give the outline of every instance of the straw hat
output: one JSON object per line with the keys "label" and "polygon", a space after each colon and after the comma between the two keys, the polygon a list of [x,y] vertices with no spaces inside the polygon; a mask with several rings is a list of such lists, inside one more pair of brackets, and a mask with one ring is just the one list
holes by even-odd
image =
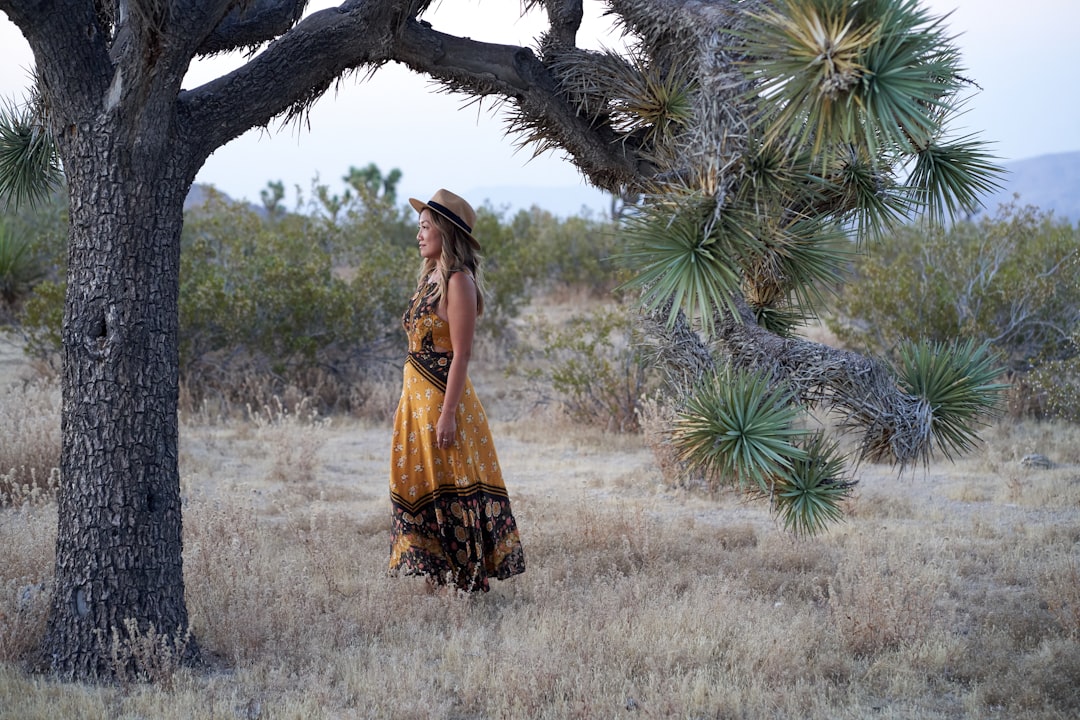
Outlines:
{"label": "straw hat", "polygon": [[459,196],[445,189],[439,189],[426,204],[415,198],[409,198],[409,203],[419,214],[424,208],[438,214],[448,220],[465,234],[475,250],[480,250],[480,245],[478,241],[471,233],[476,220],[476,213],[470,204]]}

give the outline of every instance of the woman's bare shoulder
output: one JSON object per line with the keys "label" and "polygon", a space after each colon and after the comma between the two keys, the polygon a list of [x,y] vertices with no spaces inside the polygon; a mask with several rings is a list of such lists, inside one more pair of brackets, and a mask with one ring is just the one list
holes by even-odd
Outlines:
{"label": "woman's bare shoulder", "polygon": [[448,285],[451,289],[458,290],[467,291],[471,290],[475,293],[476,284],[472,274],[467,271],[455,271],[450,276],[448,280]]}

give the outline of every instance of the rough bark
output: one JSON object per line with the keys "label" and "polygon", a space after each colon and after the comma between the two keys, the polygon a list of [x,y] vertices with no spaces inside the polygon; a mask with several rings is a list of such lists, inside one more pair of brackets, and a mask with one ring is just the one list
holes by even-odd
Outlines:
{"label": "rough bark", "polygon": [[[61,473],[54,593],[41,659],[54,673],[79,678],[110,678],[136,669],[113,664],[112,643],[130,640],[129,631],[184,638],[188,629],[182,566],[182,536],[177,449],[179,247],[183,201],[193,179],[177,156],[175,112],[169,99],[176,95],[184,59],[160,55],[153,71],[145,71],[146,55],[156,43],[152,29],[128,28],[110,44],[99,26],[97,36],[74,48],[43,44],[38,57],[68,185],[70,224],[68,240],[68,285],[63,331],[64,352]],[[72,55],[81,55],[82,70],[70,72]],[[187,652],[194,658],[196,645],[188,643]]]}
{"label": "rough bark", "polygon": [[158,169],[138,165],[130,168],[113,168],[107,177],[77,170],[69,175],[71,222],[67,303],[63,327],[64,363],[63,437],[54,594],[43,649],[47,667],[63,675],[82,678],[127,675],[139,669],[112,665],[111,645],[128,639],[128,627],[173,637],[193,657],[196,645],[183,642],[188,628],[182,567],[181,513],[177,456],[177,304],[181,205],[188,186],[178,177],[167,177]]}

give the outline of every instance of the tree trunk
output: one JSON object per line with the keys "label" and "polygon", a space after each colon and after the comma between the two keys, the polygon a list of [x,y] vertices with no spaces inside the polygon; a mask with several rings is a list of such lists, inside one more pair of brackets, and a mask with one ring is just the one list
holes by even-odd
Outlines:
{"label": "tree trunk", "polygon": [[198,650],[186,638],[188,624],[182,567],[182,531],[178,464],[178,270],[183,201],[191,181],[171,168],[167,150],[140,147],[140,136],[116,126],[74,128],[61,142],[70,193],[69,273],[63,332],[64,355],[61,476],[54,595],[43,647],[43,664],[61,675],[83,679],[129,677],[145,671],[126,649],[134,633],[168,637],[165,661],[178,660],[174,647],[192,660]]}

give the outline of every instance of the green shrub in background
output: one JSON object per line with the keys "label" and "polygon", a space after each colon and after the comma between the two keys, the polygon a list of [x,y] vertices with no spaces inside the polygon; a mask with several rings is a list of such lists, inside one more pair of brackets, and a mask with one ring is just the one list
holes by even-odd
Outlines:
{"label": "green shrub in background", "polygon": [[529,210],[521,210],[508,220],[503,212],[484,204],[479,208],[476,226],[477,237],[481,238],[486,271],[487,296],[486,317],[479,327],[495,339],[507,343],[514,341],[511,322],[533,298],[568,291],[599,297],[607,295],[619,283],[616,271],[609,259],[614,253],[614,233],[611,223],[580,217],[561,219],[535,206]]}
{"label": "green shrub in background", "polygon": [[542,317],[530,322],[536,337],[520,342],[512,367],[513,371],[554,390],[560,405],[572,420],[616,432],[638,432],[640,428],[640,412],[646,395],[655,385],[656,380],[635,337],[635,315],[627,306],[597,308],[591,313],[574,315],[564,323],[556,324]]}
{"label": "green shrub in background", "polygon": [[[416,214],[409,205],[396,205],[395,174],[384,176],[373,165],[345,176],[347,188],[339,194],[316,181],[307,197],[298,195],[295,212],[283,208],[284,186],[271,182],[262,194],[263,208],[229,200],[211,189],[199,206],[187,211],[182,241],[180,287],[180,368],[187,402],[197,405],[210,394],[240,404],[262,405],[287,388],[315,398],[322,410],[349,410],[357,398],[353,390],[373,373],[398,369],[403,351],[400,316],[415,284],[419,260],[415,242]],[[476,232],[483,240],[488,286],[487,313],[478,330],[502,342],[512,341],[511,322],[535,293],[579,284],[589,293],[615,284],[605,259],[612,254],[613,234],[603,222],[578,218],[562,221],[539,209],[519,213],[510,223],[489,207],[479,208]],[[42,357],[55,356],[60,348],[65,286],[61,241],[40,252],[51,277],[35,286],[19,317],[29,353]]]}
{"label": "green shrub in background", "polygon": [[31,294],[37,283],[47,279],[56,279],[54,268],[62,266],[56,261],[63,256],[66,227],[62,222],[67,216],[59,196],[54,196],[39,206],[22,207],[17,211],[8,207],[8,212],[0,215],[0,326],[16,320],[24,302]]}
{"label": "green shrub in background", "polygon": [[386,232],[348,220],[348,214],[330,220],[296,214],[268,222],[246,205],[224,203],[214,198],[186,219],[181,257],[180,317],[182,374],[189,389],[203,381],[229,385],[229,377],[213,379],[215,369],[234,367],[277,376],[285,383],[301,385],[315,367],[347,384],[362,380],[370,368],[391,353],[389,340],[397,334],[400,308],[413,286],[415,251],[385,236],[400,237],[405,233],[400,215]]}
{"label": "green shrub in background", "polygon": [[1034,415],[1079,417],[1077,360],[1080,343],[1080,230],[1031,207],[1004,206],[994,218],[959,223],[947,229],[931,229],[921,225],[902,227],[854,261],[854,276],[841,292],[828,325],[844,343],[892,358],[904,339],[922,339],[942,343],[957,339],[987,342],[1001,355],[1021,396],[1009,400],[1015,410]]}
{"label": "green shrub in background", "polygon": [[536,294],[548,294],[570,289],[587,292],[595,297],[607,296],[621,281],[617,268],[611,259],[617,254],[616,234],[612,223],[587,217],[576,216],[561,220],[544,210],[534,207],[527,211],[519,211],[510,221],[512,236],[518,245],[517,256],[519,261],[528,265],[527,276]]}
{"label": "green shrub in background", "polygon": [[20,324],[25,343],[24,350],[27,354],[44,361],[58,369],[59,352],[62,345],[61,335],[66,287],[66,283],[56,280],[45,280],[36,285],[21,309]]}
{"label": "green shrub in background", "polygon": [[43,278],[45,271],[35,254],[32,241],[25,236],[17,236],[0,216],[0,309],[13,308],[27,295],[37,281]]}

